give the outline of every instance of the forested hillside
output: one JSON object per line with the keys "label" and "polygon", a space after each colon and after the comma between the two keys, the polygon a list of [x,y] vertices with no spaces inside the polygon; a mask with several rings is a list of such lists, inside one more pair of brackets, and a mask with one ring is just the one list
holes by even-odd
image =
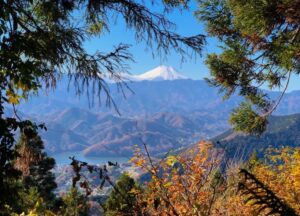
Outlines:
{"label": "forested hillside", "polygon": [[272,116],[268,119],[269,123],[266,131],[260,136],[251,135],[247,135],[230,130],[212,139],[212,141],[215,147],[224,149],[226,153],[229,158],[234,158],[237,160],[248,160],[254,150],[259,158],[263,158],[268,148],[278,148],[278,149],[286,147],[300,147],[300,114],[293,114],[295,115],[283,116]]}
{"label": "forested hillside", "polygon": [[53,153],[64,151],[84,151],[85,154],[92,156],[114,155],[118,156],[125,155],[132,155],[134,145],[142,145],[142,140],[148,144],[152,154],[159,153],[190,144],[200,139],[205,139],[220,133],[228,128],[227,118],[219,119],[214,115],[207,115],[203,118],[204,113],[200,112],[195,112],[191,115],[183,115],[176,113],[160,112],[148,117],[139,116],[133,117],[128,117],[109,114],[97,114],[84,110],[76,108],[70,108],[61,113],[55,113],[44,118],[40,117],[47,125],[48,131],[40,133],[45,141],[47,151]]}

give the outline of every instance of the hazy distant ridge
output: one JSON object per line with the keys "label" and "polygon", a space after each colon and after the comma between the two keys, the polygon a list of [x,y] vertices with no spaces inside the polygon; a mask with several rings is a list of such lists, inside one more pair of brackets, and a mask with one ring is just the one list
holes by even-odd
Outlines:
{"label": "hazy distant ridge", "polygon": [[[118,116],[114,109],[96,105],[92,108],[88,107],[89,102],[85,95],[79,99],[72,88],[67,93],[67,80],[63,79],[56,90],[46,95],[41,94],[37,97],[33,97],[29,102],[18,107],[18,109],[41,122],[45,122],[49,129],[42,134],[46,144],[46,149],[51,152],[67,151],[74,150],[83,151],[88,155],[114,154],[117,150],[123,154],[130,154],[133,144],[141,144],[141,138],[149,144],[149,148],[155,153],[186,145],[198,139],[205,139],[210,138],[228,129],[228,120],[229,114],[241,101],[240,97],[234,96],[229,100],[224,101],[216,88],[209,87],[205,81],[188,79],[170,67],[162,66],[138,76],[140,80],[127,83],[131,90],[124,89],[126,99],[114,84],[109,84],[111,93],[122,116]],[[276,114],[291,114],[300,112],[300,91],[295,91],[285,95]],[[270,98],[278,98],[278,92],[270,92]]]}

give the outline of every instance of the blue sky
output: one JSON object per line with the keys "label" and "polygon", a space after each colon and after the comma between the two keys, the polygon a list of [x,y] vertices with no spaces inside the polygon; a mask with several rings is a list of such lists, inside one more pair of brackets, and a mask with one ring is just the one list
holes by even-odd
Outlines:
{"label": "blue sky", "polygon": [[[92,53],[97,50],[104,52],[109,52],[112,48],[120,43],[127,43],[132,45],[130,51],[133,55],[135,62],[130,64],[130,73],[135,74],[143,73],[160,65],[166,65],[174,67],[179,72],[193,79],[202,79],[209,76],[209,72],[204,62],[206,54],[217,51],[217,40],[209,38],[206,45],[203,50],[202,57],[198,57],[191,59],[189,59],[184,62],[181,61],[181,56],[173,52],[168,55],[167,58],[153,57],[151,50],[147,49],[145,43],[136,43],[133,31],[126,28],[122,19],[118,19],[116,24],[111,26],[110,32],[104,32],[101,37],[95,38],[85,43],[85,46],[88,51]],[[187,36],[191,36],[197,34],[206,34],[204,26],[195,18],[193,14],[197,7],[195,2],[188,11],[182,11],[176,10],[166,16],[177,25],[176,31],[182,35]],[[300,89],[300,78],[295,76],[291,80],[288,91]],[[159,7],[155,7],[154,10],[159,10]]]}

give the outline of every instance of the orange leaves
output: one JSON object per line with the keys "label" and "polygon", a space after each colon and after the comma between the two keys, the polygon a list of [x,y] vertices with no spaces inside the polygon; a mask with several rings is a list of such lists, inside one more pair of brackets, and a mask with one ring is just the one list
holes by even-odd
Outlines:
{"label": "orange leaves", "polygon": [[145,164],[145,160],[143,159],[139,159],[134,162],[136,166],[141,167]]}
{"label": "orange leaves", "polygon": [[274,150],[274,149],[270,151],[268,158],[271,162],[271,165],[261,164],[255,167],[253,171],[258,179],[266,183],[275,194],[279,197],[283,199],[300,215],[300,204],[299,200],[300,196],[300,148],[290,148],[286,147],[286,148]]}
{"label": "orange leaves", "polygon": [[145,158],[142,153],[141,148],[140,150],[137,146],[134,151],[134,155],[130,160],[131,164],[132,163],[136,166],[140,168],[144,168],[142,167],[146,166],[146,162]]}
{"label": "orange leaves", "polygon": [[164,159],[153,164],[151,164],[151,159],[144,156],[140,150],[136,150],[135,156],[132,160],[133,164],[148,170],[152,175],[151,180],[147,185],[145,192],[139,198],[141,203],[147,203],[147,208],[144,210],[151,215],[194,215],[209,214],[214,203],[214,196],[221,191],[211,188],[211,181],[213,180],[216,170],[220,164],[220,160],[211,157],[217,156],[212,150],[211,144],[204,142],[200,142],[194,150],[177,155],[170,155]]}
{"label": "orange leaves", "polygon": [[[238,163],[230,163],[224,171],[220,168],[222,164],[222,152],[206,142],[200,142],[195,147],[178,155],[170,155],[163,159],[151,159],[138,148],[132,160],[133,163],[151,174],[151,178],[147,184],[143,193],[137,194],[140,207],[145,214],[150,215],[214,215],[212,216],[226,215],[230,216],[237,215],[245,216],[252,215],[257,215],[257,209],[249,203],[245,203],[244,197],[237,193],[237,186],[240,180],[237,174],[242,165]],[[254,163],[251,171],[260,181],[268,186],[277,195],[288,203],[300,214],[300,148],[295,149],[282,148],[268,153],[269,163],[264,164],[260,162]]]}

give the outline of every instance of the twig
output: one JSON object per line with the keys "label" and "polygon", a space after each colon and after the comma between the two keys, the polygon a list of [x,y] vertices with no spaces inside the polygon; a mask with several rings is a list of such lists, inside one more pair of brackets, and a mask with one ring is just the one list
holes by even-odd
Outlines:
{"label": "twig", "polygon": [[275,111],[282,99],[289,85],[290,80],[292,72],[293,71],[289,71],[288,76],[287,82],[283,91],[273,107],[267,112],[262,115],[262,117],[266,117],[270,115],[271,113]]}

